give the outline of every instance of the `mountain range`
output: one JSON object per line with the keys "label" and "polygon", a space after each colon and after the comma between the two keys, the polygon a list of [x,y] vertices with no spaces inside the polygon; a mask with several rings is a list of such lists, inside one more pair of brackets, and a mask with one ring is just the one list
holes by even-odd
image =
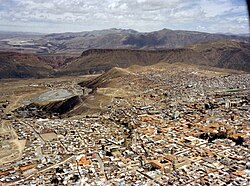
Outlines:
{"label": "mountain range", "polygon": [[146,33],[141,33],[133,30],[113,29],[107,29],[109,30],[93,31],[89,32],[73,33],[53,34],[44,36],[43,39],[48,41],[50,43],[49,50],[57,52],[81,52],[85,50],[96,48],[107,48],[112,49],[123,48],[135,49],[154,50],[170,48],[180,48],[188,46],[194,44],[202,42],[216,41],[221,40],[230,40],[249,41],[248,37],[233,35],[214,34],[199,32],[189,31],[173,30],[165,29],[158,31]]}
{"label": "mountain range", "polygon": [[95,48],[96,49],[133,49],[154,50],[176,48],[180,48],[203,42],[206,42],[222,40],[228,40],[249,41],[249,36],[243,35],[214,34],[202,32],[193,31],[175,30],[165,29],[158,31],[143,33],[134,30],[114,29],[108,29],[106,30],[89,31],[73,33],[58,33],[45,35],[33,34],[21,34],[14,33],[12,34],[0,33],[0,50],[10,51],[8,50],[24,51],[42,53],[54,53],[80,54],[86,50]]}

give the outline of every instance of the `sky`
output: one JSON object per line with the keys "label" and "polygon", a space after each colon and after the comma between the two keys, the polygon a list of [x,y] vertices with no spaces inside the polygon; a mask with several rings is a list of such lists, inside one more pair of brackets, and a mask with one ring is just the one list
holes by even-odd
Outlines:
{"label": "sky", "polygon": [[75,32],[97,30],[113,28],[132,29],[143,32],[149,32],[159,30],[166,28],[176,30],[189,30],[216,33],[232,33],[236,34],[245,33],[249,33],[249,24],[247,8],[245,0],[0,0],[0,30],[5,31],[16,31],[31,32],[50,33]]}

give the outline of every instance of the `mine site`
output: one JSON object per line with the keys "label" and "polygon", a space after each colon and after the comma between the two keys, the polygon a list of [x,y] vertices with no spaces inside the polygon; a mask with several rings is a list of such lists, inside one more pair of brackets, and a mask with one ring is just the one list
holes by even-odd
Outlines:
{"label": "mine site", "polygon": [[103,1],[96,0],[58,1],[11,0],[0,2],[0,186],[54,186],[58,185],[73,186],[210,186],[250,186],[250,54],[248,4],[242,0],[214,1],[167,1],[161,0],[153,1],[143,0],[127,1],[123,0]]}

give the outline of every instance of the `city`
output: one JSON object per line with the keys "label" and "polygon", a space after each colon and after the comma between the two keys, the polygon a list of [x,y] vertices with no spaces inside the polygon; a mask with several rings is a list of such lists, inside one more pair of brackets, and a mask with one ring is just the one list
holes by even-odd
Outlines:
{"label": "city", "polygon": [[[246,73],[234,73],[190,65],[172,64],[173,65],[159,64],[151,66],[122,69],[117,68],[111,70],[115,75],[110,77],[105,84],[101,83],[102,78],[90,80],[89,87],[82,86],[83,92],[86,88],[93,89],[89,96],[101,95],[110,97],[110,104],[103,104],[99,112],[90,113],[74,118],[55,118],[18,117],[18,110],[11,116],[2,115],[1,125],[1,144],[0,159],[2,164],[0,170],[0,183],[6,185],[128,185],[250,185],[250,158],[249,154],[250,136],[250,120],[249,103],[250,75]],[[1,105],[2,112],[12,103],[7,101]],[[54,89],[66,88],[63,84],[57,83]],[[11,125],[5,124],[10,121]],[[113,91],[115,87],[118,91]]]}

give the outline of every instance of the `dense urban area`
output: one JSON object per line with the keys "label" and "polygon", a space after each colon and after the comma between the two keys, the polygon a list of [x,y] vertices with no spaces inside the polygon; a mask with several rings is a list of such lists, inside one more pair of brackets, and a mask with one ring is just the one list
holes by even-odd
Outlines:
{"label": "dense urban area", "polygon": [[[230,73],[185,65],[158,65],[146,67],[132,67],[128,69],[115,69],[115,77],[110,77],[103,81],[89,87],[79,87],[78,82],[68,83],[67,85],[56,82],[49,85],[51,90],[65,89],[72,91],[72,86],[77,86],[78,92],[93,89],[87,96],[93,96],[99,94],[109,95],[111,101],[107,104],[102,105],[100,111],[81,115],[72,118],[62,117],[55,114],[51,117],[20,117],[20,111],[5,112],[13,101],[7,100],[1,101],[0,160],[0,185],[137,185],[250,185],[250,155],[249,151],[250,141],[250,104],[250,74],[244,73]],[[36,112],[38,108],[34,107],[25,112]],[[49,86],[45,83],[34,86]]]}

